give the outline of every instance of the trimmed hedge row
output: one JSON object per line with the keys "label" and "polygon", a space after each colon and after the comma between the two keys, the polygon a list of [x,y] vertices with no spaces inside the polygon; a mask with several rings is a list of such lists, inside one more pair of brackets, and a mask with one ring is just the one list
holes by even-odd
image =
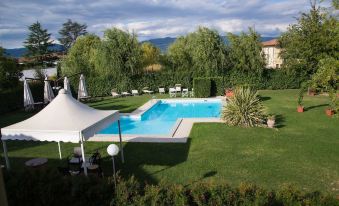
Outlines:
{"label": "trimmed hedge row", "polygon": [[92,205],[159,205],[195,205],[260,205],[268,206],[279,205],[306,205],[310,206],[317,205],[325,205],[338,206],[339,202],[331,195],[314,192],[308,193],[299,191],[290,186],[283,186],[278,191],[266,190],[255,185],[244,183],[235,188],[220,182],[205,182],[186,185],[160,183],[156,185],[141,184],[133,177],[126,180],[119,178],[116,191],[114,191],[114,185],[111,178],[100,178],[93,176],[86,177],[82,176],[62,176],[56,170],[49,169],[45,170],[28,170],[21,173],[6,173],[5,180],[9,205],[22,205],[31,206],[50,205],[48,206],[61,205],[85,206]]}
{"label": "trimmed hedge row", "polygon": [[[18,87],[9,90],[1,91],[0,94],[0,100],[1,98],[0,105],[0,114],[20,109],[24,108],[23,107],[23,85],[21,82]],[[43,83],[39,82],[32,82],[34,83],[29,83],[33,98],[35,102],[42,102],[43,100],[43,91],[44,87]]]}
{"label": "trimmed hedge row", "polygon": [[207,77],[207,78],[202,77],[200,78],[194,78],[193,83],[194,92],[194,96],[199,98],[203,98],[211,96],[211,79]]}

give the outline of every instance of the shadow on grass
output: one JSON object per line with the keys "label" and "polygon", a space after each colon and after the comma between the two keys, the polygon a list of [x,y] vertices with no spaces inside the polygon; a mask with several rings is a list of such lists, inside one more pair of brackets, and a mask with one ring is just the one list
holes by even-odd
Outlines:
{"label": "shadow on grass", "polygon": [[275,116],[275,127],[277,128],[281,128],[285,127],[285,117],[283,115],[279,114],[278,114],[276,115]]}
{"label": "shadow on grass", "polygon": [[308,111],[316,108],[328,106],[330,104],[319,104],[321,105],[316,105],[308,107],[303,108],[306,110],[304,111]]}
{"label": "shadow on grass", "polygon": [[263,96],[259,96],[260,101],[266,101],[271,99],[271,97]]}
{"label": "shadow on grass", "polygon": [[[189,138],[186,143],[126,143],[124,147],[125,160],[125,164],[122,164],[120,160],[117,164],[117,167],[123,177],[128,177],[134,175],[138,179],[153,184],[159,183],[154,176],[154,175],[162,172],[168,169],[186,161],[188,156],[189,150],[191,144],[191,140]],[[143,167],[148,165],[153,166],[158,166],[163,167],[157,171],[149,172],[145,171]],[[110,164],[104,164],[109,166],[111,168],[102,168],[106,171],[112,171],[111,158],[107,158],[103,161],[105,162],[109,160]]]}
{"label": "shadow on grass", "polygon": [[[191,140],[188,139],[187,143],[135,143],[129,142],[124,144],[125,164],[122,163],[120,153],[115,159],[116,169],[122,177],[127,177],[134,176],[142,182],[147,182],[153,184],[157,184],[158,180],[153,176],[186,161],[188,156]],[[86,147],[86,157],[87,157],[98,149],[102,154],[101,164],[104,176],[111,176],[113,172],[112,167],[112,159],[104,153],[109,143],[108,141],[107,144],[103,144],[94,148],[95,147]],[[45,153],[40,154],[32,153],[32,155],[18,156],[12,156],[9,153],[9,158],[12,170],[21,171],[26,168],[25,163],[27,160],[38,157],[45,157]],[[43,145],[49,143],[45,142],[38,142],[28,141],[24,145],[22,142],[14,142],[7,145],[9,152],[17,150],[22,150]],[[51,167],[56,169],[59,167],[66,167],[67,165],[66,153],[63,153],[63,159],[61,160],[57,158],[48,158],[48,163],[43,167]],[[154,171],[148,171],[143,168],[148,166],[157,166],[161,168]],[[55,151],[57,155],[57,144],[55,144]],[[4,159],[2,156],[1,163],[4,164]],[[72,148],[77,145],[71,145]],[[214,174],[207,174],[207,176]]]}

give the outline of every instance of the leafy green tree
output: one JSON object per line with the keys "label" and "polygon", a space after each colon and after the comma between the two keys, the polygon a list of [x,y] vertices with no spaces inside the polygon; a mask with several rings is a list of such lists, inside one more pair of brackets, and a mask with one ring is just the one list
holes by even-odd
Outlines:
{"label": "leafy green tree", "polygon": [[144,67],[155,64],[159,62],[160,54],[160,49],[156,47],[152,44],[148,42],[146,42],[141,45],[142,57],[142,63],[143,67]]}
{"label": "leafy green tree", "polygon": [[193,72],[195,76],[215,76],[221,73],[225,67],[226,55],[226,48],[224,43],[220,35],[215,31],[207,28],[201,27],[198,30],[184,37],[178,38],[169,48],[168,52],[168,56],[174,68]]}
{"label": "leafy green tree", "polygon": [[312,77],[310,81],[310,85],[314,88],[320,88],[325,90],[329,92],[329,96],[331,101],[331,108],[334,109],[338,110],[337,99],[336,93],[338,88],[339,78],[339,60],[332,57],[328,57],[328,58],[321,59],[319,62],[319,68],[316,73],[312,75]]}
{"label": "leafy green tree", "polygon": [[250,28],[248,33],[242,33],[239,35],[235,35],[231,33],[227,35],[229,42],[228,48],[229,54],[229,66],[233,69],[237,71],[246,72],[257,72],[262,70],[265,66],[265,61],[264,54],[261,52],[262,48],[260,40],[260,35]]}
{"label": "leafy green tree", "polygon": [[15,60],[11,58],[4,56],[4,49],[0,47],[0,90],[12,88],[17,86],[19,78],[21,75],[20,69],[19,69]]}
{"label": "leafy green tree", "polygon": [[28,50],[28,55],[31,56],[38,56],[46,54],[49,52],[48,47],[51,46],[53,41],[50,39],[51,35],[52,34],[48,33],[47,29],[43,29],[40,23],[41,22],[36,21],[38,22],[31,24],[28,28],[30,32],[25,42],[24,43],[25,46]]}
{"label": "leafy green tree", "polygon": [[193,65],[191,54],[188,45],[187,37],[180,37],[176,39],[174,43],[169,46],[167,56],[170,66],[173,70],[185,71],[192,69],[192,63]]}
{"label": "leafy green tree", "polygon": [[309,77],[317,71],[320,60],[329,56],[335,58],[339,58],[338,49],[339,51],[339,26],[336,17],[332,16],[322,8],[313,3],[311,6],[311,10],[307,13],[302,13],[296,24],[291,25],[285,33],[280,37],[280,44],[282,48],[281,56],[284,62],[283,67],[289,70],[303,72]]}
{"label": "leafy green tree", "polygon": [[111,76],[115,78],[127,78],[132,75],[139,74],[142,70],[141,60],[142,54],[141,49],[139,43],[135,34],[131,34],[113,27],[112,29],[107,29],[104,33],[104,37],[102,43],[99,48],[96,58],[95,64],[96,70],[98,74]]}
{"label": "leafy green tree", "polygon": [[68,50],[75,42],[78,37],[87,34],[87,25],[85,24],[81,24],[77,22],[74,21],[74,22],[70,19],[68,19],[67,22],[64,23],[62,27],[59,31],[60,38],[58,39],[63,46]]}
{"label": "leafy green tree", "polygon": [[99,37],[95,35],[86,35],[78,38],[74,44],[70,49],[66,58],[62,61],[61,66],[61,71],[63,75],[70,75],[81,72],[88,76],[92,75],[96,75],[95,70],[95,58],[97,51],[97,50],[101,43],[101,41]]}

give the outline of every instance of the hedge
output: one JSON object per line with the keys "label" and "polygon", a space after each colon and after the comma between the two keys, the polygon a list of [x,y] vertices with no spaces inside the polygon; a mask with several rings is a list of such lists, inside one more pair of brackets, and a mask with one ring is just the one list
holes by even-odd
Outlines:
{"label": "hedge", "polygon": [[[0,114],[20,109],[24,108],[23,107],[23,85],[21,82],[18,87],[11,89],[3,91],[0,91],[0,100],[1,98],[0,105]],[[39,82],[31,82],[29,84],[32,94],[33,98],[35,102],[42,102],[43,100],[43,87],[44,87],[43,83]]]}
{"label": "hedge", "polygon": [[126,179],[118,178],[117,190],[114,190],[113,178],[100,178],[93,176],[63,176],[53,169],[47,169],[45,170],[27,170],[20,173],[5,173],[5,182],[9,205],[18,205],[33,206],[48,205],[52,206],[57,205],[71,205],[75,206],[100,205],[165,205],[234,205],[299,205],[305,205],[312,206],[325,205],[338,206],[339,203],[333,195],[325,194],[318,192],[306,192],[300,191],[291,186],[282,186],[277,190],[267,190],[253,184],[243,183],[236,188],[222,182],[202,181],[203,182],[185,185],[165,183],[161,182],[157,184],[150,185],[146,183],[140,183],[133,177]]}
{"label": "hedge", "polygon": [[[193,79],[198,77],[193,76],[193,72],[186,72],[166,70],[158,72],[138,74],[130,77],[125,77],[119,78],[111,76],[99,77],[91,77],[86,79],[90,96],[103,96],[110,95],[112,89],[115,88],[119,92],[126,91],[130,91],[133,89],[137,89],[140,91],[143,87],[147,87],[156,92],[160,86],[165,87],[168,91],[168,87],[172,87],[176,84],[182,84],[182,86],[190,89],[193,88]],[[299,74],[290,74],[282,70],[264,69],[259,72],[242,72],[233,70],[227,73],[223,76],[215,77],[209,77],[211,80],[211,91],[210,95],[213,96],[223,95],[225,88],[231,88],[240,85],[250,85],[257,89],[289,89],[300,88],[301,83],[307,79]],[[71,85],[76,91],[78,82],[72,82]]]}
{"label": "hedge", "polygon": [[199,78],[194,78],[193,83],[194,92],[194,96],[200,98],[210,97],[211,95],[211,79],[208,77],[203,77]]}

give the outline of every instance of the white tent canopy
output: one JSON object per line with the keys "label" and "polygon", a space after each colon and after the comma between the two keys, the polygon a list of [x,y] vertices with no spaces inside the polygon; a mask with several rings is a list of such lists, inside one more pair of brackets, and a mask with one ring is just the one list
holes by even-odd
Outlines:
{"label": "white tent canopy", "polygon": [[64,79],[64,88],[70,95],[71,96],[72,96],[70,84],[69,80],[66,76]]}
{"label": "white tent canopy", "polygon": [[[62,89],[54,100],[42,110],[32,117],[28,119],[1,129],[2,138],[1,138],[4,143],[4,147],[6,146],[4,140],[23,140],[46,141],[81,143],[82,149],[83,151],[83,142],[110,124],[114,121],[119,121],[120,116],[119,111],[113,110],[109,111],[97,110],[77,101],[77,100],[67,94],[66,90]],[[83,153],[83,160],[85,163],[85,158]],[[8,148],[4,148],[5,153]]]}

